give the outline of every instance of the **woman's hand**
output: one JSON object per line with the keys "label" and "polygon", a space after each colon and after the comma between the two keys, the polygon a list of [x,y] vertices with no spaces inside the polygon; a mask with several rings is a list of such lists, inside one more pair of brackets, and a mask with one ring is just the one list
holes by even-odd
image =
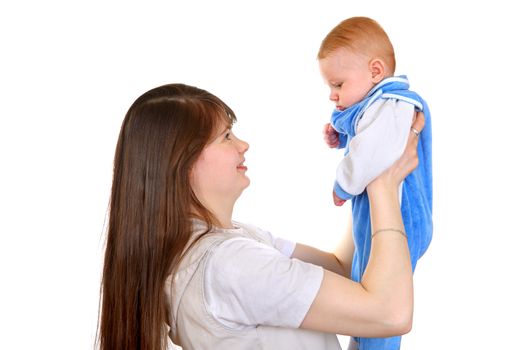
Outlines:
{"label": "woman's hand", "polygon": [[424,115],[422,112],[417,112],[414,117],[414,121],[410,130],[406,148],[404,152],[398,160],[388,169],[370,183],[367,187],[367,192],[375,191],[377,187],[382,187],[386,186],[389,188],[396,190],[401,183],[413,170],[417,168],[419,160],[418,161],[417,147],[419,139],[419,134],[422,130],[425,124]]}

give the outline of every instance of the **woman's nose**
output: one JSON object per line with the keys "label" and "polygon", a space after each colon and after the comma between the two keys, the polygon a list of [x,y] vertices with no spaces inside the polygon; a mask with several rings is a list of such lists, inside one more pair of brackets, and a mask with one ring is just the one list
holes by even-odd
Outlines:
{"label": "woman's nose", "polygon": [[238,139],[239,143],[239,147],[240,153],[245,153],[249,148],[249,144],[247,142],[240,139]]}

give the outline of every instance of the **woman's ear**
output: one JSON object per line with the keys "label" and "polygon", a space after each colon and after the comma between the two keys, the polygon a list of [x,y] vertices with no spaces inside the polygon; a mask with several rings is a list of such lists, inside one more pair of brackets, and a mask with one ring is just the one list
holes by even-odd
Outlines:
{"label": "woman's ear", "polygon": [[380,81],[384,79],[385,75],[385,66],[384,62],[380,59],[374,59],[370,61],[369,65],[369,69],[371,73],[372,77],[372,82],[375,84],[379,83]]}

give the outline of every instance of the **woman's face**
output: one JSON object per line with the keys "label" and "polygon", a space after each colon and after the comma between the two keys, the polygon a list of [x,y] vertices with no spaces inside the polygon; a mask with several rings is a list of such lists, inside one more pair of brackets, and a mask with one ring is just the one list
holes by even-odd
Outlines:
{"label": "woman's face", "polygon": [[244,156],[249,147],[247,143],[239,139],[232,133],[231,126],[224,125],[219,132],[203,150],[192,169],[192,188],[199,199],[205,203],[215,203],[225,201],[235,201],[246,187],[250,184],[250,180],[246,175],[247,168],[244,164],[245,159]]}

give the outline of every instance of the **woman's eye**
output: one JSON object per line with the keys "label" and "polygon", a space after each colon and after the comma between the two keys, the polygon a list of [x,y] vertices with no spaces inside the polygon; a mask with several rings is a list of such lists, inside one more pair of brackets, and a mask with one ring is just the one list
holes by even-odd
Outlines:
{"label": "woman's eye", "polygon": [[225,139],[227,140],[231,140],[231,133],[229,132],[225,134]]}

